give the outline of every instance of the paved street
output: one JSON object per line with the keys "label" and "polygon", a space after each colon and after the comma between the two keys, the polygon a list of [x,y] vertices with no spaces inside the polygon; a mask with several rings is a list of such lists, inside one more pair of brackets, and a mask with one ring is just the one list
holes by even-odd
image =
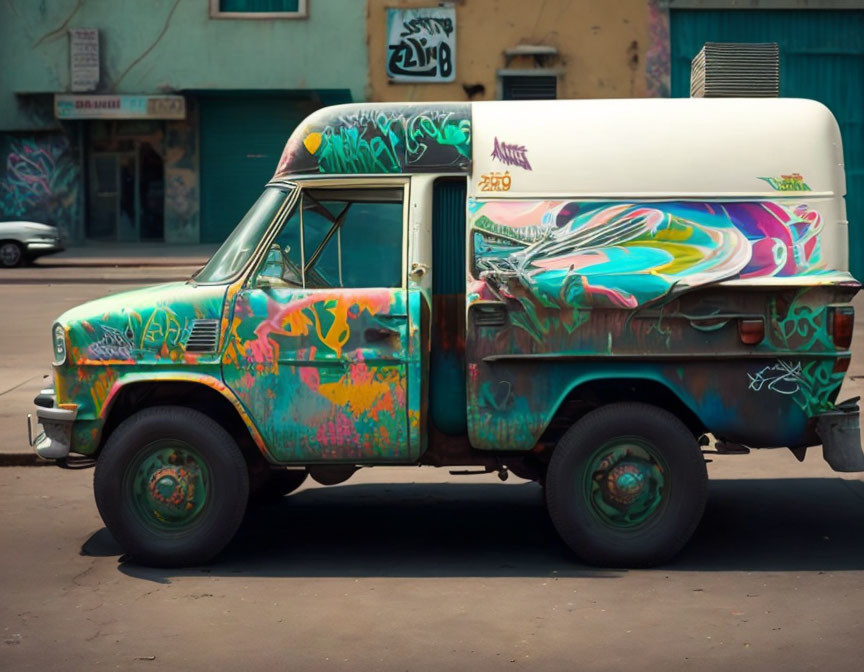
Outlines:
{"label": "paved street", "polygon": [[[363,470],[341,487],[310,486],[251,515],[219,563],[186,571],[149,570],[126,562],[99,519],[92,497],[92,470],[64,471],[51,467],[7,467],[0,470],[0,670],[183,669],[481,670],[502,668],[548,670],[861,670],[860,641],[864,624],[864,479],[832,473],[815,449],[801,465],[785,450],[716,458],[709,466],[712,481],[707,514],[691,545],[668,567],[642,571],[601,571],[575,563],[557,539],[545,514],[540,487],[513,479],[502,485],[495,476],[454,477],[430,468]],[[29,268],[0,276],[0,305],[5,322],[0,341],[5,355],[0,367],[0,448],[7,453],[27,450],[23,419],[50,361],[50,325],[61,311],[84,300],[140,284],[183,276],[188,268]],[[860,395],[864,386],[864,303],[859,299],[854,360],[843,396]]]}

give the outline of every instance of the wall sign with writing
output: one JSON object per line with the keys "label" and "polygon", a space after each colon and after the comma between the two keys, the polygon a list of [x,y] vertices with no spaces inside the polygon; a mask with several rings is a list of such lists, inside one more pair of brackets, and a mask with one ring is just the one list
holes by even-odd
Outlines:
{"label": "wall sign with writing", "polygon": [[391,8],[387,10],[387,74],[390,80],[398,82],[451,82],[455,80],[456,33],[455,11],[454,7],[435,7],[431,8],[401,9]]}
{"label": "wall sign with writing", "polygon": [[77,92],[94,91],[99,84],[100,74],[99,43],[98,29],[84,28],[76,28],[69,31],[70,57],[70,90]]}
{"label": "wall sign with writing", "polygon": [[185,98],[181,95],[79,95],[55,94],[55,116],[59,119],[185,119],[186,115]]}

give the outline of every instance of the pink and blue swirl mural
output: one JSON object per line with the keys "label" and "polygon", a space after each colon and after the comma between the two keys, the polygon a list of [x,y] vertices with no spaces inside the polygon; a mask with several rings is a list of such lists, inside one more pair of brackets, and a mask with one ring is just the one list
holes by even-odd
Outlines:
{"label": "pink and blue swirl mural", "polygon": [[633,308],[663,297],[676,287],[694,287],[722,280],[824,274],[832,272],[821,264],[820,236],[822,221],[819,213],[803,204],[793,208],[772,202],[705,203],[687,202],[627,203],[556,201],[502,201],[485,202],[473,200],[468,203],[473,245],[473,278],[469,290],[472,299],[511,298],[536,301],[547,307],[606,307]]}

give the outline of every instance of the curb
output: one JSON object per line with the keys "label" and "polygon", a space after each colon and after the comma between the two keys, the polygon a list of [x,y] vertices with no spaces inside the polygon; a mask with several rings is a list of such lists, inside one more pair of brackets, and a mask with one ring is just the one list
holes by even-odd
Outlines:
{"label": "curb", "polygon": [[71,277],[15,278],[4,277],[0,278],[0,283],[8,285],[43,285],[66,284],[95,284],[104,283],[142,285],[162,284],[187,280],[189,278],[183,275],[165,276],[112,277],[107,275],[97,277],[93,276]]}
{"label": "curb", "polygon": [[0,453],[0,468],[5,467],[28,467],[55,466],[54,461],[41,458],[34,452],[27,452],[25,453]]}
{"label": "curb", "polygon": [[109,260],[72,259],[56,260],[56,263],[38,263],[34,264],[29,268],[111,268],[174,267],[183,266],[200,267],[207,263],[208,258],[178,258],[180,257],[155,260],[144,258],[113,259]]}

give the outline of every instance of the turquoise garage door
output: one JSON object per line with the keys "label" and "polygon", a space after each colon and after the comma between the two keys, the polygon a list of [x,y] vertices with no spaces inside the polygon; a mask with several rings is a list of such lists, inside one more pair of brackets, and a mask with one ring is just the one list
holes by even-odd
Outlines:
{"label": "turquoise garage door", "polygon": [[[843,136],[847,181],[847,206],[850,246],[850,268],[859,280],[864,279],[864,11],[779,10],[775,11],[749,10],[673,10],[671,14],[671,62],[672,96],[688,97],[690,62],[705,42],[777,42],[780,48],[780,96],[816,99],[827,105],[837,118]],[[782,126],[784,120],[778,119],[777,124]]]}
{"label": "turquoise garage door", "polygon": [[287,139],[296,126],[309,114],[322,105],[351,101],[348,92],[317,95],[313,101],[307,94],[301,98],[285,94],[269,94],[252,91],[227,95],[203,95],[199,98],[200,110],[201,236],[201,243],[222,243],[262,191],[265,184],[273,175]]}

